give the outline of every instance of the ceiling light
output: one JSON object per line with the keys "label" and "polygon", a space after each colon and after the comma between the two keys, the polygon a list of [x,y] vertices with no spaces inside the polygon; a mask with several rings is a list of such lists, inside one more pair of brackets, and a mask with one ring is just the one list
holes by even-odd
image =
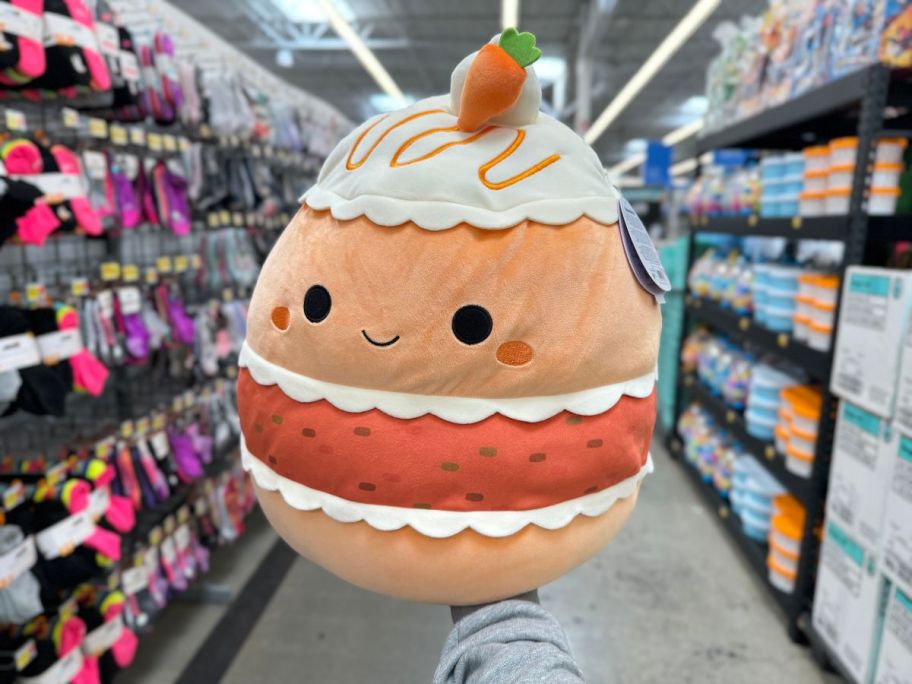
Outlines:
{"label": "ceiling light", "polygon": [[290,68],[294,66],[294,56],[291,50],[285,48],[277,50],[275,58],[277,66],[284,68]]}
{"label": "ceiling light", "polygon": [[502,29],[511,28],[518,28],[519,21],[520,7],[519,0],[502,0],[501,9],[501,25]]}
{"label": "ceiling light", "polygon": [[[289,21],[298,24],[324,24],[326,20],[326,14],[322,8],[320,0],[272,0],[273,5],[287,17]],[[345,0],[335,0],[334,4],[336,9],[343,19],[350,22],[354,19],[354,12]]]}
{"label": "ceiling light", "polygon": [[642,164],[646,159],[645,153],[638,153],[640,154],[635,154],[619,163],[608,169],[608,173],[613,177],[618,177]]}
{"label": "ceiling light", "polygon": [[704,122],[703,118],[701,117],[670,132],[662,138],[662,143],[668,146],[673,146],[691,137],[696,134],[702,129]]}
{"label": "ceiling light", "polygon": [[337,10],[334,4],[334,0],[319,0],[333,29],[346,43],[351,51],[382,90],[394,100],[400,108],[407,105],[407,100],[396,83],[369,48],[365,44],[352,27],[341,15]]}
{"label": "ceiling light", "polygon": [[677,163],[670,167],[670,176],[678,176],[693,172],[697,167],[699,161],[695,158],[691,158]]}
{"label": "ceiling light", "polygon": [[603,111],[585,134],[584,138],[588,144],[593,144],[674,54],[707,19],[719,5],[720,0],[698,0],[687,15],[680,21]]}
{"label": "ceiling light", "polygon": [[615,186],[620,188],[641,187],[645,186],[644,180],[639,176],[621,176],[616,179]]}

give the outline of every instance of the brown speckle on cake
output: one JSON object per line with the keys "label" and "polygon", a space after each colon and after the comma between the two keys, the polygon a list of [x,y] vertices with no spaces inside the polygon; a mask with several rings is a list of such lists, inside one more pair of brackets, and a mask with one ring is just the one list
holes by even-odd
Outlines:
{"label": "brown speckle on cake", "polygon": [[310,428],[303,428],[301,432],[304,437],[312,438],[316,436],[316,432],[314,429]]}
{"label": "brown speckle on cake", "polygon": [[472,502],[479,502],[484,500],[484,494],[471,492],[465,495],[466,500]]}
{"label": "brown speckle on cake", "polygon": [[360,490],[371,492],[376,490],[376,486],[374,483],[366,482],[362,482],[358,484]]}
{"label": "brown speckle on cake", "polygon": [[449,462],[445,462],[441,464],[441,468],[445,471],[454,472],[459,470],[459,466],[457,463]]}
{"label": "brown speckle on cake", "polygon": [[353,431],[355,435],[360,436],[370,436],[371,432],[370,428],[364,427],[355,427]]}
{"label": "brown speckle on cake", "polygon": [[598,448],[603,446],[603,439],[592,439],[587,442],[587,448]]}
{"label": "brown speckle on cake", "polygon": [[546,460],[546,453],[534,453],[529,455],[529,461],[535,463],[542,462]]}
{"label": "brown speckle on cake", "polygon": [[493,447],[481,447],[479,450],[479,455],[487,457],[494,457],[497,453],[497,449]]}
{"label": "brown speckle on cake", "polygon": [[283,420],[282,416],[275,414],[274,413],[271,417],[272,422],[277,425],[281,425],[283,421]]}

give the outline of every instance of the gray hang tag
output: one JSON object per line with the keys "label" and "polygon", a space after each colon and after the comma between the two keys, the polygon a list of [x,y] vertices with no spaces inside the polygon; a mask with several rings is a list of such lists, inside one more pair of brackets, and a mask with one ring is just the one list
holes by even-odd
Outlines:
{"label": "gray hang tag", "polygon": [[618,218],[622,241],[628,261],[635,276],[642,287],[656,297],[660,302],[664,300],[663,293],[671,291],[671,284],[661,263],[659,256],[645,227],[630,204],[625,198],[621,197],[618,204]]}

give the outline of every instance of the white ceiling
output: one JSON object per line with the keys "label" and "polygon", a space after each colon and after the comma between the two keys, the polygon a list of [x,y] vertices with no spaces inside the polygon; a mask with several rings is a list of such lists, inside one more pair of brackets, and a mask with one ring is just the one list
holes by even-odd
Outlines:
{"label": "white ceiling", "polygon": [[[181,8],[288,81],[330,102],[357,123],[377,111],[370,99],[380,90],[346,47],[325,24],[293,24],[269,0],[193,0]],[[457,63],[499,31],[500,5],[499,0],[347,0],[358,30],[403,91],[416,99],[448,91],[450,72]],[[606,166],[622,159],[624,145],[633,138],[658,138],[687,121],[680,108],[690,97],[703,95],[706,66],[719,49],[711,36],[716,24],[725,19],[736,19],[743,14],[759,14],[767,3],[763,0],[723,0],[714,15],[682,48],[595,144]],[[619,0],[611,13],[598,21],[593,50],[593,120],[693,4],[693,0]],[[594,0],[521,0],[520,29],[535,33],[544,54],[568,59],[567,102],[572,105],[561,117],[572,125],[573,75],[582,20]],[[282,47],[293,51],[294,65],[286,70],[276,66],[276,51]]]}

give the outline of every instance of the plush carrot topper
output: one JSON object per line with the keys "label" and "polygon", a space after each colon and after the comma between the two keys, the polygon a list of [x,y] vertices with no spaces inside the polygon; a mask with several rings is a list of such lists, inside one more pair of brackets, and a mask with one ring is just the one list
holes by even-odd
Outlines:
{"label": "plush carrot topper", "polygon": [[411,600],[470,605],[510,596],[541,586],[581,564],[607,544],[632,512],[641,481],[651,469],[649,448],[656,407],[655,376],[661,317],[658,301],[668,284],[643,225],[609,182],[596,154],[571,129],[539,111],[541,92],[532,63],[540,54],[531,35],[510,30],[465,59],[452,71],[450,96],[433,97],[365,122],[338,144],[265,263],[249,309],[248,336],[239,361],[238,397],[244,466],[252,473],[261,506],[279,533],[301,554],[358,586]]}
{"label": "plush carrot topper", "polygon": [[461,131],[472,132],[514,105],[521,95],[527,76],[526,68],[536,61],[541,55],[540,49],[535,46],[535,36],[529,32],[518,33],[514,27],[503,30],[497,45],[490,43],[480,49],[469,68],[461,94],[459,115],[457,125]]}

